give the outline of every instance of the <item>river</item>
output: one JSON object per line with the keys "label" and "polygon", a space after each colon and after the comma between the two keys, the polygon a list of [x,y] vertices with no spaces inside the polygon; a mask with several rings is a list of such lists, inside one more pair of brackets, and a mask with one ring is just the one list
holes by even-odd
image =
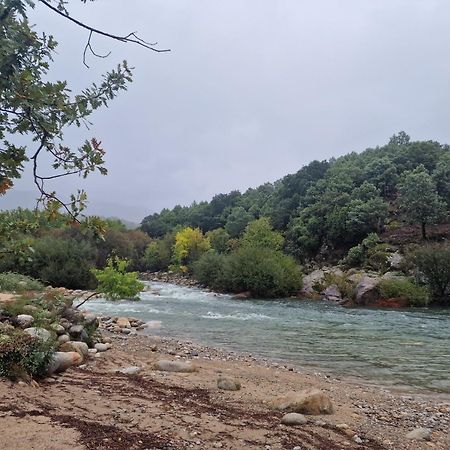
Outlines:
{"label": "river", "polygon": [[361,377],[368,382],[417,388],[450,394],[450,310],[424,309],[385,310],[379,309],[347,309],[331,303],[318,301],[277,299],[271,300],[235,300],[226,295],[218,295],[195,288],[183,287],[171,284],[151,282],[151,291],[142,293],[140,302],[122,301],[114,302],[98,299],[85,305],[90,311],[115,316],[134,316],[146,321],[161,321],[161,328],[150,332],[185,340],[189,340],[240,352],[247,352],[277,361],[286,362],[301,367],[315,368],[339,376],[352,376]]}

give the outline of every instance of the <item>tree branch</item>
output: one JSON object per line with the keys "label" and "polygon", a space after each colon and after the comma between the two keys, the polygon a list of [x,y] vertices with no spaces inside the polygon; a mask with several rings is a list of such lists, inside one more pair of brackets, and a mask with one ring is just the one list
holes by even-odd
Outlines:
{"label": "tree branch", "polygon": [[[59,15],[81,27],[90,31],[90,34],[88,42],[87,47],[89,47],[89,43],[92,33],[93,33],[126,43],[133,43],[148,49],[159,53],[168,52],[171,50],[169,49],[158,49],[154,47],[158,43],[149,43],[140,38],[136,34],[136,32],[132,32],[124,36],[116,35],[109,33],[103,31],[90,26],[78,20],[59,10],[54,6],[45,0],[38,0],[50,9]],[[85,50],[86,53],[86,47]]]}

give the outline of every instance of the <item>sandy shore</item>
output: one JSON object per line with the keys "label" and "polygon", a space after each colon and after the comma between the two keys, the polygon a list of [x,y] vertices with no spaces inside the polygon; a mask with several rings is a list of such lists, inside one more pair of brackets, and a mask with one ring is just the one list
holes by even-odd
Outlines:
{"label": "sandy shore", "polygon": [[[251,358],[178,341],[143,335],[111,335],[114,347],[99,357],[91,357],[84,366],[70,370],[60,376],[46,380],[35,386],[7,381],[0,381],[0,448],[5,450],[162,449],[301,449],[450,449],[450,407],[447,397],[393,392],[319,374],[300,372],[292,368],[277,367]],[[277,396],[311,387],[320,388],[332,398],[336,413],[325,416],[308,416],[309,424],[296,426],[281,425],[282,413],[272,410],[270,403]],[[155,371],[152,365],[159,359],[192,360],[199,369],[193,373],[171,373]],[[216,382],[220,374],[232,375],[242,383],[242,390],[233,392],[218,390]],[[432,429],[431,441],[408,440],[405,435],[419,426]],[[137,375],[126,375],[115,371],[130,366],[142,368]]]}

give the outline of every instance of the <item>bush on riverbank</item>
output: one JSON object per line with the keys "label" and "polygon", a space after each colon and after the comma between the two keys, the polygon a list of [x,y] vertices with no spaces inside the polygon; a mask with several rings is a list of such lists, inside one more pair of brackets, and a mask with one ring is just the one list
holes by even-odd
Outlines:
{"label": "bush on riverbank", "polygon": [[254,297],[269,298],[285,297],[296,294],[301,289],[302,279],[300,268],[293,259],[279,251],[258,247],[246,246],[231,254],[227,255],[220,255],[214,252],[209,252],[202,256],[194,266],[194,277],[200,282],[214,289],[223,291],[240,292],[249,291]]}
{"label": "bush on riverbank", "polygon": [[427,288],[414,283],[409,280],[401,278],[397,279],[385,279],[380,282],[378,286],[378,289],[381,295],[384,299],[399,298],[404,298],[408,300],[410,305],[420,307],[427,306],[430,301],[430,294]]}
{"label": "bush on riverbank", "polygon": [[450,305],[450,245],[434,244],[418,250],[412,255],[412,260],[419,272],[424,278],[433,296],[438,302]]}

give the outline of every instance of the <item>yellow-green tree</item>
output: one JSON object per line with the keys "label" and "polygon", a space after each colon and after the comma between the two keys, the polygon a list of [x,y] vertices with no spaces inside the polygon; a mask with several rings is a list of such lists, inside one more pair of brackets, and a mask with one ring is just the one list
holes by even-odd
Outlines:
{"label": "yellow-green tree", "polygon": [[175,243],[173,247],[173,260],[176,266],[182,271],[187,271],[188,266],[200,258],[200,256],[211,248],[210,241],[202,232],[199,228],[187,227],[177,232],[175,239]]}

